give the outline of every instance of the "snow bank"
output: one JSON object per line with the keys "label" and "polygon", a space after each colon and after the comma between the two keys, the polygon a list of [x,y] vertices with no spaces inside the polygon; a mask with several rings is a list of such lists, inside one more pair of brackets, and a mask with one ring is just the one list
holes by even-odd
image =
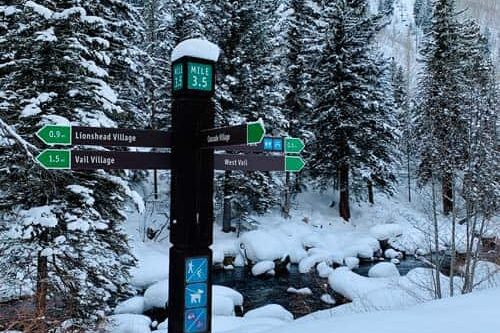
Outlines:
{"label": "snow bank", "polygon": [[375,265],[369,269],[368,276],[373,278],[388,277],[400,276],[400,274],[395,264],[388,262],[382,262]]}
{"label": "snow bank", "polygon": [[229,297],[224,296],[220,295],[214,295],[213,299],[212,300],[212,305],[213,313],[214,315],[223,316],[234,316],[234,304],[233,300]]}
{"label": "snow bank", "polygon": [[168,279],[169,265],[169,253],[168,255],[169,247],[161,244],[153,244],[151,243],[145,244],[141,242],[135,242],[132,252],[138,260],[138,265],[130,270],[132,277],[130,281],[131,285],[139,289],[144,289],[158,281]]}
{"label": "snow bank", "polygon": [[169,284],[168,280],[163,280],[158,282],[147,288],[144,294],[144,310],[146,311],[153,308],[165,308],[168,301],[168,284]]}
{"label": "snow bank", "polygon": [[115,315],[109,316],[110,323],[109,325],[112,329],[112,333],[151,333],[150,327],[151,323],[151,319],[146,316],[142,315],[132,314],[119,314]]}
{"label": "snow bank", "polygon": [[144,311],[145,304],[144,297],[140,296],[136,296],[118,304],[114,310],[114,314],[142,314]]}
{"label": "snow bank", "polygon": [[286,322],[282,320],[274,318],[250,318],[238,317],[218,316],[214,316],[213,319],[213,333],[243,333],[258,333],[270,330],[284,325]]}
{"label": "snow bank", "polygon": [[276,304],[270,304],[265,306],[249,311],[244,315],[244,318],[276,318],[285,321],[293,321],[293,314],[291,313],[280,305]]}
{"label": "snow bank", "polygon": [[174,49],[172,53],[171,60],[173,62],[185,56],[189,56],[204,59],[215,62],[219,59],[220,49],[217,45],[206,40],[198,39],[188,39],[178,44]]}
{"label": "snow bank", "polygon": [[388,224],[383,224],[377,225],[371,228],[370,229],[370,233],[371,235],[379,240],[387,240],[389,239],[400,235],[403,234],[403,227],[399,224],[394,223],[390,223]]}

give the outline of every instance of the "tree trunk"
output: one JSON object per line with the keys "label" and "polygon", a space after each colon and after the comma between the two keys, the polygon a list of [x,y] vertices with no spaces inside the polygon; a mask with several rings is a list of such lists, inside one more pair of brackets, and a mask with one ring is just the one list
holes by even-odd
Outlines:
{"label": "tree trunk", "polygon": [[369,203],[373,205],[374,203],[373,186],[373,184],[369,179],[367,183],[368,193],[368,199]]}
{"label": "tree trunk", "polygon": [[231,194],[229,190],[228,180],[231,173],[231,171],[225,171],[223,195],[224,195],[223,200],[223,232],[228,233],[231,231],[231,221],[232,217],[231,204]]}
{"label": "tree trunk", "polygon": [[282,214],[284,218],[289,219],[290,217],[291,197],[291,185],[290,172],[286,172],[285,184],[285,188],[284,201],[282,207]]}
{"label": "tree trunk", "polygon": [[452,180],[453,176],[448,172],[446,172],[443,177],[442,182],[442,193],[443,211],[444,215],[449,215],[453,210],[453,191]]}
{"label": "tree trunk", "polygon": [[[36,317],[44,317],[46,314],[46,305],[48,286],[48,261],[46,256],[42,256],[40,251],[37,258],[37,277],[36,292],[35,296],[36,300]],[[46,232],[43,232],[42,239],[45,244],[47,237]]]}
{"label": "tree trunk", "polygon": [[339,210],[339,214],[344,220],[349,221],[350,217],[349,198],[349,168],[347,164],[342,164],[339,169],[339,183],[340,191]]}

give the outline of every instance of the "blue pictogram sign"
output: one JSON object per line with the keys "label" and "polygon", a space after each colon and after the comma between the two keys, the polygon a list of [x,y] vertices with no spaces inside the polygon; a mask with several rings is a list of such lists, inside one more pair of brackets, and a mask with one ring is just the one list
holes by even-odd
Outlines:
{"label": "blue pictogram sign", "polygon": [[185,283],[192,283],[203,282],[207,281],[208,277],[208,257],[198,257],[194,258],[186,258],[185,277]]}
{"label": "blue pictogram sign", "polygon": [[199,308],[195,309],[186,310],[184,316],[184,333],[196,333],[203,332],[207,330],[207,308]]}
{"label": "blue pictogram sign", "polygon": [[195,284],[188,284],[185,288],[185,308],[187,309],[191,308],[204,307],[207,305],[207,283],[197,283]]}
{"label": "blue pictogram sign", "polygon": [[281,138],[273,138],[273,150],[278,152],[282,152],[283,150],[283,139]]}
{"label": "blue pictogram sign", "polygon": [[272,151],[273,149],[273,138],[271,137],[264,137],[263,142],[263,149],[266,151]]}

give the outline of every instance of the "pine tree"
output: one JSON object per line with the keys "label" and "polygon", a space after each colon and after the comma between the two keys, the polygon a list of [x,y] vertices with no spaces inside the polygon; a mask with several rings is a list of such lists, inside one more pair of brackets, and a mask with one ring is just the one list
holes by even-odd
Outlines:
{"label": "pine tree", "polygon": [[374,184],[390,192],[393,178],[392,165],[393,161],[392,152],[395,138],[393,133],[392,98],[387,98],[387,91],[391,91],[387,62],[381,55],[374,52],[372,42],[377,32],[381,29],[383,16],[370,16],[366,1],[338,1],[325,9],[326,17],[329,27],[326,37],[326,45],[322,53],[320,70],[316,75],[318,82],[317,105],[312,125],[316,138],[311,168],[313,174],[321,183],[324,188],[333,185],[333,181],[338,177],[340,192],[339,213],[346,220],[350,219],[349,190],[353,189],[356,196],[361,197],[360,184]]}
{"label": "pine tree", "polygon": [[3,268],[0,279],[6,283],[22,281],[35,291],[37,317],[46,318],[45,329],[50,330],[50,319],[54,314],[48,299],[65,304],[63,318],[74,318],[74,325],[95,321],[98,310],[104,310],[113,297],[127,293],[128,270],[135,262],[129,252],[126,238],[119,223],[124,219],[121,207],[130,190],[122,179],[103,172],[89,173],[44,170],[34,162],[33,157],[39,149],[32,144],[40,145],[33,130],[47,123],[61,123],[97,126],[115,126],[126,103],[120,94],[125,92],[118,78],[130,75],[126,66],[118,66],[127,62],[126,55],[131,48],[126,41],[134,32],[120,30],[134,29],[128,22],[117,22],[133,14],[121,1],[59,1],[17,1],[4,13],[9,31],[2,31],[0,74],[0,129],[0,192],[2,196],[0,211],[9,226],[0,233],[0,259]]}
{"label": "pine tree", "polygon": [[419,90],[420,98],[416,126],[416,134],[419,139],[420,158],[419,175],[421,181],[425,183],[432,178],[441,179],[442,189],[443,213],[448,214],[453,210],[453,190],[452,186],[456,172],[462,167],[465,157],[464,145],[466,141],[466,123],[461,102],[464,85],[464,70],[460,50],[461,46],[460,35],[463,31],[460,24],[456,19],[454,0],[438,0],[435,5],[431,29],[422,51],[425,66],[419,82]]}

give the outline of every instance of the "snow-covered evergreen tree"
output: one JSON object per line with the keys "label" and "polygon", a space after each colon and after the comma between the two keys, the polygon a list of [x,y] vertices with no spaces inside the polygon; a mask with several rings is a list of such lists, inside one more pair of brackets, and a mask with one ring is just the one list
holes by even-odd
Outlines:
{"label": "snow-covered evergreen tree", "polygon": [[[340,191],[340,201],[339,206],[340,216],[347,220],[350,218],[349,199],[349,189],[360,189],[359,184],[373,183],[389,191],[394,177],[392,173],[394,134],[394,120],[392,98],[386,93],[391,91],[390,78],[387,61],[373,50],[372,43],[375,36],[382,26],[383,15],[371,16],[366,1],[350,1],[342,0],[328,5],[324,10],[329,27],[326,37],[326,46],[321,56],[321,62],[316,76],[318,81],[317,105],[312,126],[316,139],[311,167],[313,175],[319,179],[324,188],[331,187],[338,176]],[[354,193],[360,195],[359,190]]]}
{"label": "snow-covered evergreen tree", "polygon": [[133,66],[127,52],[132,50],[128,38],[134,35],[129,8],[120,1],[40,1],[17,1],[1,11],[9,31],[2,31],[0,42],[0,99],[0,192],[2,196],[0,208],[3,219],[8,222],[8,228],[1,231],[0,260],[4,268],[0,274],[0,279],[4,285],[21,281],[35,291],[37,316],[48,325],[52,316],[52,309],[48,299],[65,304],[64,318],[73,318],[75,326],[82,321],[93,322],[99,310],[106,310],[106,303],[112,301],[113,297],[127,292],[128,269],[135,263],[120,225],[124,218],[120,209],[126,197],[133,194],[122,179],[102,172],[88,173],[44,170],[36,164],[33,157],[41,146],[35,136],[36,130],[45,124],[51,123],[99,126],[114,126],[119,124],[114,119],[127,122],[133,121],[135,113],[122,117],[125,107],[134,103],[133,96],[121,96],[131,91],[119,80],[132,73]]}

